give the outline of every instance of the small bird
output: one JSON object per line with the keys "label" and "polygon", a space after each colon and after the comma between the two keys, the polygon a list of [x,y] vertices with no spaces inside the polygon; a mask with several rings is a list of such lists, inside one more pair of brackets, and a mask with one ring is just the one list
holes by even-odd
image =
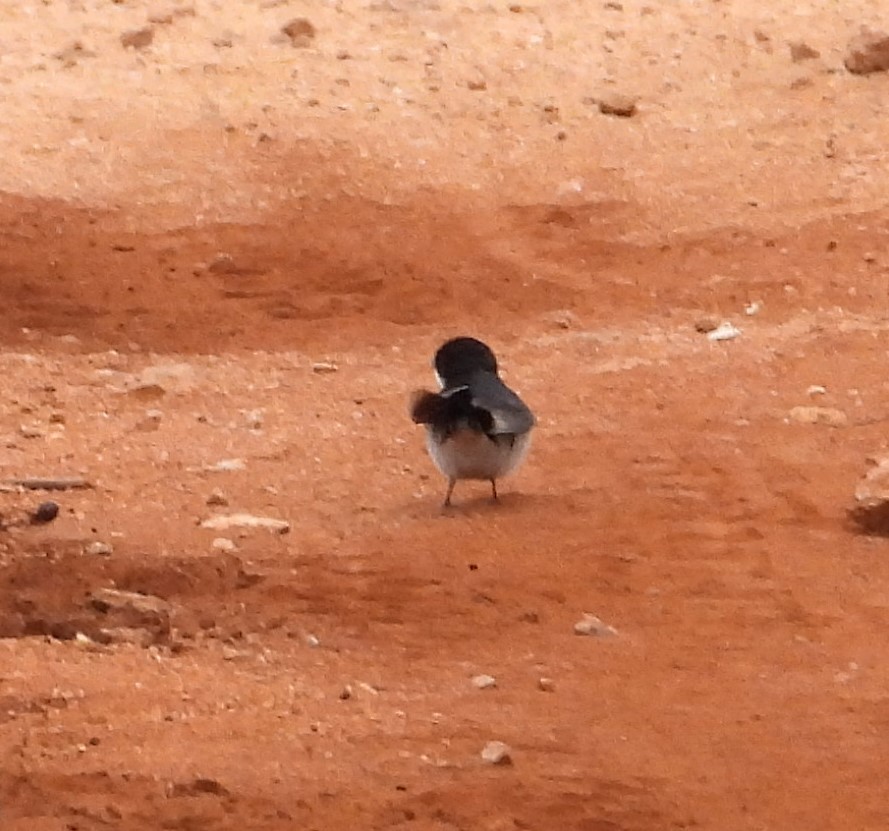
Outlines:
{"label": "small bird", "polygon": [[531,431],[535,424],[535,417],[525,403],[499,377],[496,356],[485,343],[470,337],[457,337],[446,342],[436,352],[433,364],[441,389],[438,393],[421,390],[414,394],[411,409],[413,422],[425,425],[427,449],[436,466],[449,480],[443,507],[449,506],[456,481],[463,479],[490,480],[494,500],[498,499],[496,480],[511,472],[522,462],[529,448]]}

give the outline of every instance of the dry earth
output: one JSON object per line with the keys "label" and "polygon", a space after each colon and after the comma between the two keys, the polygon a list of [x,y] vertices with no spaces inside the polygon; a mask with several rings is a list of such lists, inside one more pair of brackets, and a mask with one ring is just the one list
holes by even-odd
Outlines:
{"label": "dry earth", "polygon": [[[853,76],[842,67],[846,45],[862,24],[880,27],[881,2],[485,2],[449,0],[206,2],[47,0],[0,7],[0,277],[3,289],[1,477],[84,476],[93,487],[47,494],[7,486],[0,498],[0,824],[4,831],[376,829],[591,831],[869,829],[889,828],[888,542],[854,533],[844,515],[867,455],[887,448],[887,237],[885,112],[889,75]],[[460,485],[455,510],[441,514],[442,485],[405,413],[410,390],[430,383],[429,356],[444,337],[465,332],[488,340],[540,421],[531,458],[493,506],[483,486]],[[202,520],[236,510],[289,521],[290,532],[203,529]],[[156,610],[108,609],[93,594],[114,587],[167,601]],[[618,629],[610,639],[573,634],[585,612]],[[695,330],[706,319],[735,324],[741,335],[720,343]],[[512,765],[487,766],[479,753],[493,739],[512,747]],[[601,114],[598,102],[622,95],[638,101],[632,118]],[[50,497],[62,508],[54,523],[27,525],[27,513]],[[302,16],[312,30],[291,40],[280,28]],[[811,425],[794,407],[823,407]],[[481,690],[470,679],[484,672],[498,683]]]}

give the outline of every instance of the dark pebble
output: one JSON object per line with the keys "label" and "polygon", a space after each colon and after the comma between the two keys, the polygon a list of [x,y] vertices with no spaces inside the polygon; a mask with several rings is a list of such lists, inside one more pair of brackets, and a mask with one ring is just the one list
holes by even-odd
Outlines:
{"label": "dark pebble", "polygon": [[32,524],[42,524],[51,522],[58,516],[59,510],[59,505],[52,501],[47,501],[40,504],[32,514],[31,519]]}

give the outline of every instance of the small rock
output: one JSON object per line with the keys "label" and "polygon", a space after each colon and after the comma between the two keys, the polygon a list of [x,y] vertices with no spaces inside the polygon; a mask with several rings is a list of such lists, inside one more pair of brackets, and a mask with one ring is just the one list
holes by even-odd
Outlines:
{"label": "small rock", "polygon": [[579,324],[579,320],[577,316],[569,310],[557,310],[544,315],[545,322],[565,330],[576,328]]}
{"label": "small rock", "polygon": [[195,385],[197,380],[197,374],[193,365],[183,362],[162,364],[146,367],[133,379],[132,388],[136,388],[140,386],[157,386],[165,390],[174,390],[182,392],[190,391]]}
{"label": "small rock", "polygon": [[80,59],[87,58],[95,58],[97,53],[87,48],[79,41],[75,41],[68,46],[53,54],[53,57],[58,60],[67,68],[73,67]]}
{"label": "small rock", "polygon": [[124,48],[143,49],[149,46],[153,42],[154,36],[154,30],[150,25],[139,29],[123,32],[120,36],[120,42]]}
{"label": "small rock", "polygon": [[353,693],[351,685],[346,684],[343,688],[339,694],[339,700],[348,700],[352,697]]}
{"label": "small rock", "polygon": [[316,28],[308,19],[301,17],[293,19],[283,26],[280,31],[289,39],[292,45],[297,48],[305,48],[310,46],[316,35]]}
{"label": "small rock", "polygon": [[854,494],[855,503],[849,511],[849,518],[867,533],[889,535],[889,455],[868,460],[872,467],[857,484]]}
{"label": "small rock", "polygon": [[152,432],[159,429],[163,416],[163,411],[156,409],[150,409],[145,412],[145,416],[136,423],[135,429],[141,432]]}
{"label": "small rock", "polygon": [[793,41],[788,44],[791,58],[794,63],[796,63],[807,60],[816,59],[820,57],[820,52],[802,41]]}
{"label": "small rock", "polygon": [[123,627],[105,628],[99,630],[100,641],[107,644],[112,643],[120,643],[131,644],[142,648],[146,648],[154,644],[156,640],[155,636],[150,630],[143,628],[129,627],[121,626]]}
{"label": "small rock", "polygon": [[694,328],[698,333],[707,334],[717,329],[719,325],[716,319],[709,317],[698,318],[694,323]]}
{"label": "small rock", "polygon": [[473,676],[471,680],[472,685],[478,689],[485,689],[497,687],[497,681],[493,676],[486,674],[478,674],[480,675]]}
{"label": "small rock", "polygon": [[245,470],[246,466],[246,460],[239,458],[232,458],[230,459],[223,459],[213,464],[206,467],[206,469],[211,471],[226,472]]}
{"label": "small rock", "polygon": [[212,549],[226,552],[232,552],[236,550],[237,546],[232,540],[224,537],[217,537],[212,541],[211,546]]}
{"label": "small rock", "polygon": [[326,374],[338,372],[338,367],[335,363],[328,361],[313,362],[312,371],[317,374]]}
{"label": "small rock", "polygon": [[844,62],[846,69],[853,74],[869,74],[889,70],[889,34],[863,27],[860,33],[849,42]]}
{"label": "small rock", "polygon": [[548,677],[542,677],[538,679],[538,690],[546,692],[553,692],[555,689],[555,684],[554,680]]}
{"label": "small rock", "polygon": [[223,491],[218,488],[214,488],[206,498],[206,504],[209,506],[228,506],[229,502]]}
{"label": "small rock", "polygon": [[741,334],[742,331],[729,322],[723,322],[715,329],[707,333],[707,339],[714,342],[718,342],[730,340],[736,338]]}
{"label": "small rock", "polygon": [[508,745],[501,741],[489,741],[484,747],[481,752],[481,757],[484,762],[493,765],[512,765],[511,749]]}
{"label": "small rock", "polygon": [[259,430],[263,428],[265,412],[261,409],[254,409],[244,413],[246,423],[251,430]]}
{"label": "small rock", "polygon": [[90,593],[90,604],[99,611],[106,613],[117,609],[132,610],[142,614],[164,617],[169,615],[171,607],[168,602],[156,596],[109,588],[103,588]]}
{"label": "small rock", "polygon": [[288,533],[291,527],[290,523],[284,520],[245,513],[236,513],[232,514],[219,514],[205,520],[200,524],[203,528],[223,531],[234,527],[261,528],[280,534]]}
{"label": "small rock", "polygon": [[95,541],[85,546],[84,553],[91,556],[111,556],[113,553],[113,547],[111,544],[101,541]]}
{"label": "small rock", "polygon": [[812,406],[798,406],[791,409],[789,415],[792,420],[804,424],[822,424],[834,427],[846,426],[848,418],[845,412],[841,410],[833,408]]}
{"label": "small rock", "polygon": [[53,501],[46,501],[39,504],[30,517],[31,524],[45,524],[51,522],[58,516],[59,510],[59,505]]}
{"label": "small rock", "polygon": [[166,390],[160,384],[139,384],[128,391],[129,396],[139,401],[145,402],[157,400],[166,394]]}
{"label": "small rock", "polygon": [[761,311],[762,307],[762,303],[759,301],[753,301],[745,305],[744,311],[747,316],[755,316]]}
{"label": "small rock", "polygon": [[590,614],[585,613],[583,618],[574,625],[574,632],[578,635],[602,637],[613,637],[617,635],[618,631],[595,616]]}
{"label": "small rock", "polygon": [[601,98],[597,99],[598,109],[602,114],[628,118],[633,116],[637,110],[637,101],[633,97],[618,93],[613,93]]}
{"label": "small rock", "polygon": [[222,797],[226,797],[230,796],[230,791],[217,780],[208,778],[196,778],[190,782],[184,783],[174,783],[169,786],[168,791],[169,795],[174,798],[189,797],[193,797],[207,794]]}
{"label": "small rock", "polygon": [[219,274],[237,274],[241,271],[231,254],[220,252],[208,264],[207,269],[210,273]]}
{"label": "small rock", "polygon": [[19,428],[19,432],[22,437],[28,439],[33,439],[43,437],[43,431],[35,425],[28,425],[22,424]]}
{"label": "small rock", "polygon": [[472,91],[483,91],[487,89],[487,84],[485,79],[481,78],[474,78],[467,81],[467,88]]}
{"label": "small rock", "polygon": [[[102,628],[96,633],[90,632],[95,639],[109,643],[115,640],[142,645],[170,642],[172,606],[166,601],[156,596],[110,588],[103,588],[93,591],[88,597],[87,605],[101,614]],[[137,634],[142,630],[145,634]]]}
{"label": "small rock", "polygon": [[810,396],[823,395],[827,393],[826,387],[822,385],[811,385],[806,389],[806,394]]}
{"label": "small rock", "polygon": [[65,424],[66,420],[65,414],[61,412],[55,411],[49,414],[48,421],[51,424]]}

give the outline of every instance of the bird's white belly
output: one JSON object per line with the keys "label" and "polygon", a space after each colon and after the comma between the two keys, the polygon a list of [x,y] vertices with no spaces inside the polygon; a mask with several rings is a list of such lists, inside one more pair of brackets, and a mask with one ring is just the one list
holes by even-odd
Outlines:
{"label": "bird's white belly", "polygon": [[506,475],[516,468],[523,460],[528,451],[530,443],[530,432],[515,436],[512,442],[508,436],[501,436],[494,442],[487,436],[472,429],[460,429],[443,441],[428,427],[426,437],[428,451],[438,469],[450,479],[477,479],[484,480],[497,479]]}

